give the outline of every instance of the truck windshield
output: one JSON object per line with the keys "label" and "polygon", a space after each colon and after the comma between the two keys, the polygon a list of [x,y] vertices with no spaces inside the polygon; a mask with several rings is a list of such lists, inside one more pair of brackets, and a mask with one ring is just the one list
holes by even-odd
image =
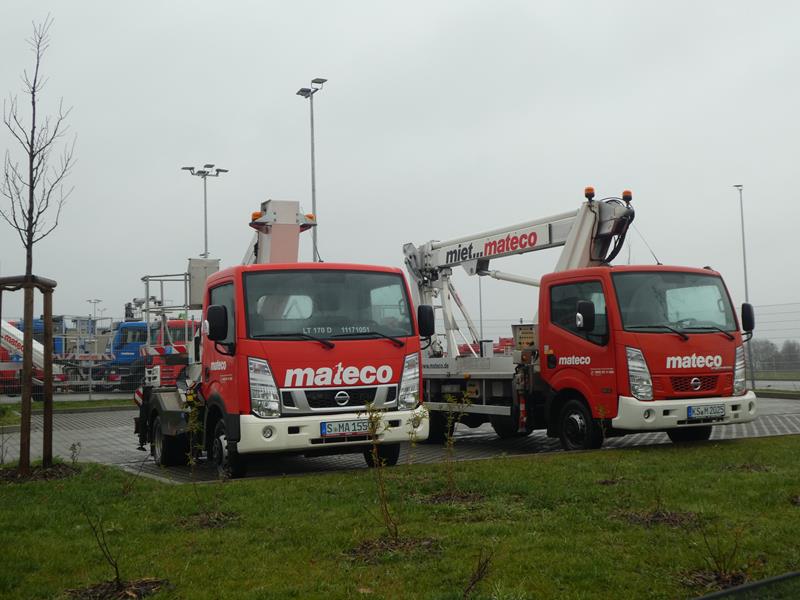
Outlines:
{"label": "truck windshield", "polygon": [[291,339],[292,335],[324,338],[341,336],[347,339],[353,339],[388,336],[400,337],[413,335],[409,303],[403,278],[397,274],[361,271],[330,270],[295,270],[250,272],[244,274],[245,303],[248,337]]}
{"label": "truck windshield", "polygon": [[623,328],[628,330],[669,333],[673,330],[699,332],[735,331],[737,327],[728,295],[720,277],[694,273],[653,271],[616,273],[612,274],[621,316]]}

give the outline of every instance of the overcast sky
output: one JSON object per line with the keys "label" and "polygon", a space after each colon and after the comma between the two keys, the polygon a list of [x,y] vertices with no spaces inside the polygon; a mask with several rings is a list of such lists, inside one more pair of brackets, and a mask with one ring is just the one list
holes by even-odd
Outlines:
{"label": "overcast sky", "polygon": [[[577,208],[585,185],[593,185],[601,197],[633,189],[637,227],[663,263],[714,267],[722,272],[737,304],[744,300],[738,195],[732,184],[744,184],[750,299],[756,305],[800,301],[800,254],[797,250],[800,81],[800,2],[538,2],[374,2],[116,2],[3,0],[0,22],[0,93],[22,94],[19,76],[33,58],[25,42],[34,21],[53,15],[52,43],[43,65],[49,80],[42,106],[50,111],[61,96],[74,109],[68,122],[78,136],[77,163],[68,184],[75,187],[57,231],[35,247],[35,273],[57,279],[56,313],[88,314],[87,298],[100,298],[106,315],[122,316],[124,302],[143,293],[141,275],[185,271],[187,257],[202,253],[202,182],[179,168],[211,162],[231,172],[209,182],[209,251],[225,265],[238,264],[250,239],[249,215],[265,198],[296,199],[310,212],[308,102],[294,94],[316,76],[330,79],[315,99],[319,243],[323,260],[401,265],[403,243],[445,239]],[[484,316],[504,321],[534,315],[535,289],[489,280],[484,283]],[[494,262],[491,267],[538,277],[556,264],[558,250]],[[24,273],[24,253],[12,229],[0,222],[0,273]],[[631,263],[653,261],[637,232],[630,232]],[[463,296],[477,314],[477,281],[459,276]],[[21,298],[5,298],[4,316],[21,315]],[[23,159],[5,130],[0,145]],[[310,259],[310,235],[300,250]],[[627,249],[616,262],[628,262]]]}

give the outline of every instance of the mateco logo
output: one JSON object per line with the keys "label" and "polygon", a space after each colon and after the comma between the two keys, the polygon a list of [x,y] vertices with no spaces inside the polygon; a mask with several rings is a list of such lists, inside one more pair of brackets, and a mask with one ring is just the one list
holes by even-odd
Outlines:
{"label": "mateco logo", "polygon": [[722,357],[719,355],[701,355],[693,354],[690,356],[670,356],[666,357],[666,368],[673,369],[704,368],[704,367],[713,368],[720,368],[722,365]]}
{"label": "mateco logo", "polygon": [[563,356],[559,357],[558,364],[561,365],[587,365],[591,364],[591,357],[587,356]]}
{"label": "mateco logo", "polygon": [[332,368],[328,367],[322,367],[317,369],[309,368],[298,368],[286,370],[284,387],[301,387],[335,385],[348,385],[382,383],[387,383],[391,381],[393,374],[393,370],[388,364],[377,367],[370,365],[360,368],[353,366],[343,367],[341,362]]}

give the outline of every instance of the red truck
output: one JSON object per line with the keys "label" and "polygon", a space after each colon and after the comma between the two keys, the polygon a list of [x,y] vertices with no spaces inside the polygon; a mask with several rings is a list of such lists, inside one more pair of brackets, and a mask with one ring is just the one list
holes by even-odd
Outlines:
{"label": "red truck", "polygon": [[[456,399],[461,422],[473,428],[489,421],[500,438],[526,436],[538,428],[559,439],[566,450],[598,448],[606,437],[646,431],[665,431],[674,442],[707,440],[714,426],[747,422],[756,418],[757,398],[746,386],[743,343],[751,337],[754,324],[752,305],[742,304],[741,328],[721,275],[712,269],[653,265],[613,265],[634,215],[630,194],[594,201],[594,190],[588,187],[580,209],[446,241],[432,241],[418,247],[408,243],[404,249],[407,267],[415,282],[422,305],[439,301],[445,325],[443,340],[433,339],[422,361],[427,409],[431,410],[430,441],[446,437],[447,415]],[[450,278],[457,265],[468,273],[538,288],[538,322],[512,325],[515,349],[507,356],[478,354],[478,333]],[[489,263],[499,258],[561,246],[562,252],[554,270],[540,279],[490,269]],[[461,309],[471,341],[459,351],[456,311]]]}
{"label": "red truck", "polygon": [[[189,392],[179,388],[146,388],[137,428],[143,442],[149,441],[156,463],[166,465],[184,463],[188,453],[190,410],[195,405],[201,426],[201,448],[222,473],[232,476],[244,475],[249,457],[272,453],[324,454],[361,453],[372,466],[372,433],[377,433],[379,459],[390,465],[397,463],[401,442],[427,438],[428,423],[421,405],[420,338],[433,334],[433,309],[421,306],[415,314],[406,280],[401,270],[388,267],[331,263],[270,262],[297,256],[296,240],[304,221],[293,202],[267,201],[250,224],[259,232],[244,264],[215,273],[205,280],[202,290],[202,336],[200,361],[188,366]],[[380,414],[380,426],[370,431],[370,414]]]}

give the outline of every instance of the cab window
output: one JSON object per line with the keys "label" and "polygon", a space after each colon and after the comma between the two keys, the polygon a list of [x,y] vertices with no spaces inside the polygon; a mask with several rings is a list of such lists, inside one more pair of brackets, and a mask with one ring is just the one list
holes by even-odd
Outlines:
{"label": "cab window", "polygon": [[[550,317],[551,323],[577,336],[599,345],[605,345],[608,340],[608,329],[606,303],[601,283],[597,281],[583,282],[558,285],[550,287]],[[578,330],[576,323],[577,305],[579,301],[590,301],[594,304],[595,312],[595,325],[593,330],[589,332]]]}
{"label": "cab window", "polygon": [[232,344],[235,340],[235,314],[234,291],[234,285],[231,283],[218,286],[210,290],[210,304],[224,306],[227,310],[227,320],[228,328],[226,338],[219,342],[223,344]]}

